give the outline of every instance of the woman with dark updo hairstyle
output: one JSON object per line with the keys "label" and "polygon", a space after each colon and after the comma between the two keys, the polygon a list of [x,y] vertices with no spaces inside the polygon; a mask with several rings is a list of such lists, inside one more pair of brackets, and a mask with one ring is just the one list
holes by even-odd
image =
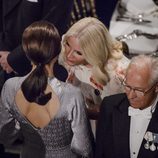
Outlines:
{"label": "woman with dark updo hairstyle", "polygon": [[[29,27],[24,31],[23,36],[22,42],[23,44],[23,48],[27,56],[31,61],[33,66],[33,69],[29,76],[26,78],[22,84],[21,88],[24,95],[26,99],[30,102],[35,102],[40,105],[45,105],[50,99],[52,94],[50,92],[46,94],[44,91],[46,90],[48,79],[48,77],[52,77],[53,74],[47,73],[52,70],[51,69],[51,61],[57,56],[60,51],[60,37],[57,30],[56,29],[52,24],[44,22],[40,23],[39,22],[35,22]],[[50,66],[50,71],[49,69]]]}
{"label": "woman with dark updo hairstyle", "polygon": [[7,80],[3,87],[1,95],[0,112],[0,142],[6,145],[11,144],[20,136],[22,135],[24,144],[22,145],[21,158],[67,158],[92,157],[92,146],[93,140],[92,135],[86,113],[84,100],[80,90],[72,85],[58,80],[54,75],[53,71],[53,67],[61,48],[60,43],[60,37],[57,30],[53,24],[45,21],[38,21],[26,28],[23,34],[22,41],[23,48],[28,58],[32,64],[32,71],[27,75],[23,77],[15,77]]}

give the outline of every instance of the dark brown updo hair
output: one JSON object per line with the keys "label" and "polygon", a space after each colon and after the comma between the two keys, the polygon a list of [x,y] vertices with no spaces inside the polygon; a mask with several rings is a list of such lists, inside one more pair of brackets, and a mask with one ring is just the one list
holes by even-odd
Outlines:
{"label": "dark brown updo hair", "polygon": [[59,53],[61,48],[60,43],[60,36],[55,26],[52,24],[48,22],[44,21],[39,21],[33,23],[25,29],[25,30],[22,37],[22,45],[27,57],[32,63],[36,65],[36,67],[28,76],[24,81],[22,84],[21,88],[24,96],[29,102],[34,102],[40,105],[45,105],[51,98],[51,92],[45,94],[45,91],[47,87],[48,79],[48,73],[45,67],[45,65],[50,63]]}

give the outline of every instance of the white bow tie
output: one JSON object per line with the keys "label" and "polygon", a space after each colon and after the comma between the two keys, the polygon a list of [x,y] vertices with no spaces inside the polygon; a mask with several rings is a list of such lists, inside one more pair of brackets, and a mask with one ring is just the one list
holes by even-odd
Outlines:
{"label": "white bow tie", "polygon": [[139,116],[139,117],[151,119],[152,115],[151,108],[143,109],[145,110],[136,109],[130,106],[128,108],[128,115],[131,116]]}

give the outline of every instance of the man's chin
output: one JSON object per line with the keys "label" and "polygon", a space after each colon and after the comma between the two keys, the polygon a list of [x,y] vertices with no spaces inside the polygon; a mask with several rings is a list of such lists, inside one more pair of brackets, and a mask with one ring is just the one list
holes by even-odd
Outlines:
{"label": "man's chin", "polygon": [[130,106],[136,109],[141,108],[138,106],[141,106],[137,103],[132,101],[130,101]]}
{"label": "man's chin", "polygon": [[131,105],[131,107],[133,107],[135,109],[139,109],[139,107],[135,105]]}

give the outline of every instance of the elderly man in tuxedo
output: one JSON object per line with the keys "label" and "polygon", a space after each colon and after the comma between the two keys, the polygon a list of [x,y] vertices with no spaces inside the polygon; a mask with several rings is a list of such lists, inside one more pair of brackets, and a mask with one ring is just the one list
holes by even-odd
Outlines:
{"label": "elderly man in tuxedo", "polygon": [[0,35],[0,64],[3,69],[8,73],[10,73],[14,71],[19,75],[24,75],[26,74],[31,70],[31,66],[29,61],[26,57],[24,52],[23,51],[21,46],[21,42],[22,34],[25,28],[35,21],[44,20],[51,22],[56,26],[59,31],[60,35],[67,31],[71,18],[71,13],[70,15],[73,5],[73,0],[18,0],[0,0]]}
{"label": "elderly man in tuxedo", "polygon": [[95,157],[98,158],[158,158],[158,59],[150,56],[141,55],[133,58],[128,68],[124,79],[122,83],[125,89],[125,94],[121,94],[115,95],[109,97],[105,97],[102,103],[100,117],[98,123],[96,138],[96,146]]}

